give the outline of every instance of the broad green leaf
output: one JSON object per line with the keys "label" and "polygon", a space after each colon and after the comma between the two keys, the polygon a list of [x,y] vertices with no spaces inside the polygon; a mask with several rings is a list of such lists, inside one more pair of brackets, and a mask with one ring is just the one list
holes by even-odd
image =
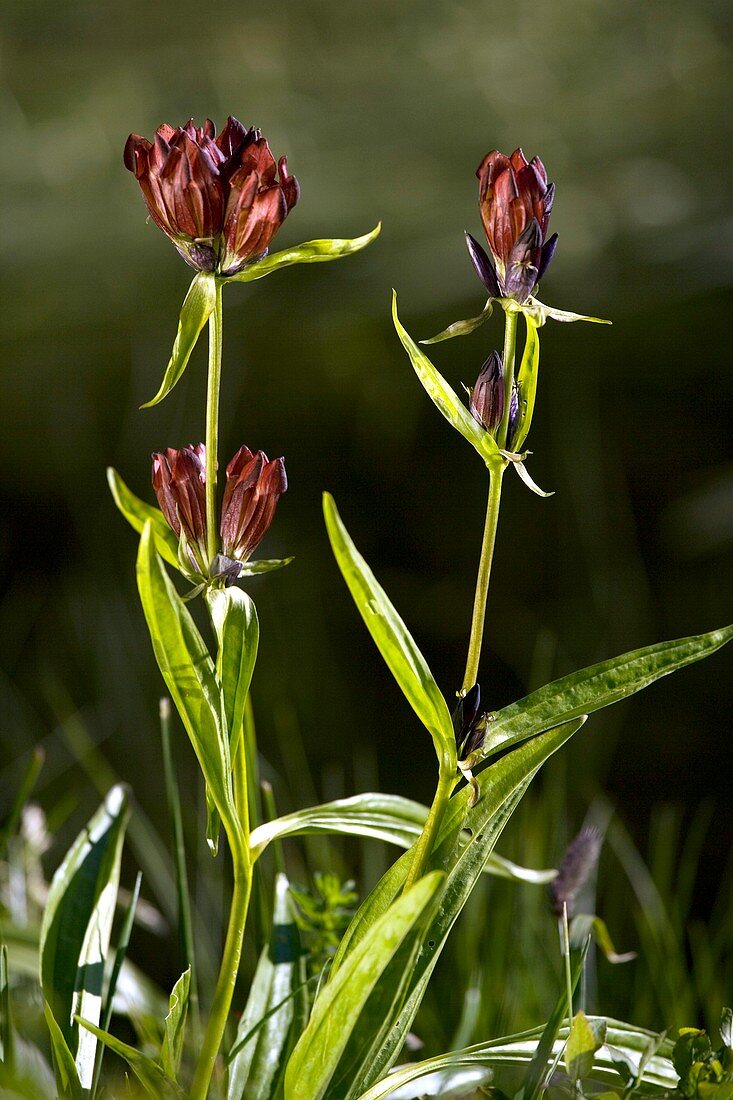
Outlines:
{"label": "broad green leaf", "polygon": [[341,520],[332,497],[327,492],[324,496],[324,514],[331,545],[339,567],[365,623],[390,670],[416,713],[432,736],[439,759],[446,759],[452,771],[456,765],[456,749],[451,717],[446,703],[424,658],[402,620],[377,581],[365,560],[356,548]]}
{"label": "broad green leaf", "polygon": [[291,248],[271,254],[246,266],[239,273],[226,277],[225,282],[247,282],[257,280],[281,268],[300,263],[322,262],[345,257],[366,247],[380,234],[381,222],[371,232],[353,239],[316,239]]}
{"label": "broad green leaf", "polygon": [[530,317],[540,326],[545,324],[549,318],[561,322],[572,322],[581,321],[609,325],[613,323],[609,320],[583,315],[550,307],[531,297],[521,308],[525,316]]}
{"label": "broad green leaf", "polygon": [[164,1022],[164,1038],[161,1053],[161,1064],[165,1074],[169,1078],[176,1080],[182,1055],[189,998],[191,974],[190,966],[181,976],[175,984],[171,993],[169,1004],[169,1010]]}
{"label": "broad green leaf", "polygon": [[199,762],[207,785],[222,820],[238,834],[239,830],[234,803],[231,782],[228,733],[222,693],[213,662],[191,616],[166,573],[155,550],[152,527],[148,521],[141,537],[137,567],[138,587],[156,658],[169,692],[178,710]]}
{"label": "broad green leaf", "polygon": [[147,521],[151,521],[157,552],[171,565],[178,569],[180,568],[178,556],[179,548],[179,540],[166,521],[159,509],[145,502],[132,493],[120,476],[113,468],[109,467],[107,471],[107,479],[115,504],[134,530],[141,534]]}
{"label": "broad green leaf", "polygon": [[[266,822],[251,833],[250,838],[253,859],[259,858],[266,846],[274,840],[297,835],[328,834],[355,835],[385,841],[407,849],[419,838],[428,814],[426,806],[402,797],[375,792],[357,795],[312,807]],[[558,872],[554,869],[532,869],[523,867],[492,852],[485,868],[486,872],[503,878],[527,883],[546,884],[552,881]]]}
{"label": "broad green leaf", "polygon": [[474,418],[467,407],[410,336],[402,325],[398,317],[396,292],[393,292],[393,321],[398,335],[424,388],[438,409],[446,419],[475,449],[486,463],[503,463],[502,456],[494,438]]}
{"label": "broad green leaf", "polygon": [[82,1090],[74,1057],[48,1003],[44,1001],[44,1013],[50,1036],[57,1087],[60,1095],[65,1100],[81,1100]]}
{"label": "broad green leaf", "polygon": [[604,1043],[606,1028],[605,1021],[590,1021],[583,1011],[579,1011],[573,1019],[564,1054],[564,1059],[567,1072],[571,1080],[576,1083],[583,1080],[591,1074],[596,1052]]}
{"label": "broad green leaf", "polygon": [[53,878],[40,932],[40,978],[43,995],[75,1060],[82,1088],[91,1088],[97,1042],[87,1033],[79,1034],[73,1022],[74,1015],[83,1009],[93,1022],[98,1022],[101,1014],[104,969],[116,903],[122,845],[129,812],[127,790],[122,784],[110,790],[104,802],[75,841]]}
{"label": "broad green leaf", "polygon": [[[396,1058],[421,1002],[434,967],[454,924],[477,882],[502,831],[539,767],[581,727],[585,719],[581,718],[543,734],[514,749],[478,777],[480,796],[474,807],[468,805],[468,786],[450,800],[429,865],[447,872],[446,882],[436,914],[432,919],[412,975],[405,1005],[373,1059],[369,1071],[357,1082],[363,1090],[374,1083]],[[331,972],[337,978],[342,968],[402,887],[409,869],[412,853],[408,852],[393,865],[358,911],[347,930],[334,960]]]}
{"label": "broad green leaf", "polygon": [[540,352],[538,326],[532,317],[525,313],[526,333],[525,345],[517,377],[519,400],[519,414],[517,427],[510,443],[514,451],[520,451],[530,429],[534,411],[538,378]]}
{"label": "broad green leaf", "polygon": [[160,388],[153,398],[140,407],[149,408],[161,402],[172,390],[184,372],[202,329],[215,309],[217,291],[215,275],[200,271],[193,279],[182,306],[179,319],[178,328],[171,355]]}
{"label": "broad green leaf", "polygon": [[259,960],[248,1000],[238,1028],[233,1050],[229,1079],[228,1100],[246,1100],[251,1096],[261,1100],[270,1100],[280,1093],[285,1065],[290,1051],[305,1026],[306,1000],[304,962],[298,929],[293,914],[287,877],[280,873],[276,876],[272,931],[269,944],[264,948]]}
{"label": "broad green leaf", "polygon": [[[527,1065],[533,1058],[542,1033],[540,1028],[514,1035],[493,1040],[401,1067],[387,1077],[364,1092],[358,1100],[396,1100],[413,1094],[397,1091],[413,1082],[426,1081],[428,1075],[447,1070],[456,1071],[461,1068],[516,1066]],[[623,1051],[636,1065],[651,1040],[658,1038],[651,1032],[607,1018],[589,1017],[589,1022],[606,1026],[606,1045],[597,1052],[592,1078],[602,1083],[618,1084],[617,1071],[607,1046]],[[672,1044],[666,1041],[645,1067],[642,1079],[645,1085],[666,1090],[674,1088],[678,1079],[670,1060]],[[568,1029],[566,1025],[559,1030],[557,1039],[550,1053],[553,1060],[561,1054],[568,1036]]]}
{"label": "broad green leaf", "polygon": [[157,1100],[184,1100],[184,1092],[165,1072],[158,1063],[134,1047],[126,1043],[81,1017],[77,1017],[77,1023],[116,1054],[127,1062],[142,1085],[147,1095]]}
{"label": "broad green leaf", "polygon": [[584,713],[589,714],[638,692],[660,678],[712,654],[733,638],[733,626],[708,633],[649,646],[583,669],[544,686],[523,699],[499,711],[489,724],[486,740],[480,754],[481,760],[540,731]]}
{"label": "broad green leaf", "polygon": [[427,924],[435,907],[445,876],[433,872],[419,880],[408,893],[402,895],[370,929],[337,974],[320,992],[314,1005],[310,1020],[289,1061],[285,1079],[285,1100],[320,1100],[325,1097],[346,1099],[356,1095],[354,1081],[364,1064],[381,1045],[385,1032],[403,1000]]}
{"label": "broad green leaf", "polygon": [[247,593],[235,586],[224,589],[213,589],[207,595],[207,601],[216,633],[218,644],[216,668],[223,693],[227,725],[230,735],[230,758],[234,756],[241,733],[246,702],[257,656],[259,640],[259,625],[255,605]]}
{"label": "broad green leaf", "polygon": [[493,299],[489,298],[480,314],[474,317],[455,322],[433,337],[419,341],[424,345],[428,345],[436,343],[458,336],[468,335],[482,325],[491,317],[493,310]]}

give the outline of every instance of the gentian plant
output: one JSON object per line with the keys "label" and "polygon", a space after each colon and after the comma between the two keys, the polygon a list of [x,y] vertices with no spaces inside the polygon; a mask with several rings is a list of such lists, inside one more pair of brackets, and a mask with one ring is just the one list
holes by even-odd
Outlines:
{"label": "gentian plant", "polygon": [[[152,646],[165,686],[198,759],[205,786],[208,846],[215,855],[223,828],[234,876],[228,924],[213,996],[200,1005],[179,821],[177,839],[181,920],[187,967],[172,991],[166,1017],[131,1046],[109,1029],[140,888],[139,880],[124,913],[114,956],[110,946],[129,803],[126,788],[117,784],[71,849],[51,884],[40,935],[40,981],[53,1055],[56,1093],[74,1098],[103,1096],[102,1054],[106,1048],[125,1060],[147,1096],[268,1100],[372,1100],[458,1094],[514,1067],[501,1088],[519,1100],[554,1094],[730,1096],[731,1068],[731,1012],[723,1015],[721,1052],[699,1031],[673,1043],[644,1029],[584,1014],[580,984],[591,938],[612,962],[622,962],[599,915],[577,909],[584,884],[595,871],[603,837],[587,828],[572,842],[558,870],[534,871],[503,860],[494,849],[505,826],[542,764],[584,727],[589,715],[716,651],[733,636],[733,627],[639,649],[566,676],[501,709],[479,685],[480,657],[504,474],[512,466],[530,489],[544,497],[525,468],[539,373],[539,330],[549,319],[598,321],[543,305],[535,295],[558,244],[547,234],[554,193],[541,160],[490,152],[479,165],[479,209],[489,251],[467,234],[469,256],[489,298],[478,317],[455,323],[428,343],[470,333],[499,308],[504,316],[503,347],[489,350],[466,401],[454,390],[403,326],[393,296],[393,325],[424,389],[448,423],[469,442],[487,470],[488,499],[463,680],[445,695],[406,625],[349,535],[330,494],[324,496],[325,521],[335,559],[373,641],[432,742],[437,760],[436,792],[429,809],[398,795],[367,793],[279,816],[258,817],[256,740],[249,696],[259,641],[258,613],[246,588],[248,576],[285,566],[289,560],[253,559],[288,487],[284,461],[242,444],[219,477],[218,403],[222,364],[223,292],[228,285],[262,278],[287,265],[332,260],[357,252],[375,239],[380,227],[357,239],[325,239],[270,253],[273,239],[300,196],[284,157],[276,163],[261,132],[230,118],[218,136],[213,122],[159,127],[152,141],[131,134],[123,158],[140,185],[150,216],[196,273],[184,301],[170,360],[152,405],[164,399],[176,384],[205,325],[210,329],[205,442],[164,449],[153,455],[152,484],[158,507],[133,493],[114,470],[108,476],[116,505],[140,536],[136,579]],[[484,872],[549,886],[548,912],[557,918],[564,979],[543,1027],[407,1063],[405,1045],[445,943]],[[290,886],[280,848],[285,838],[314,831],[382,839],[406,849],[356,910],[353,885],[320,875],[314,895]],[[271,929],[243,1002],[234,1001],[256,866],[270,852],[276,867]],[[0,956],[0,1033],[4,1082],[20,1080],[4,955]],[[199,598],[211,620],[207,639],[195,623],[188,602]],[[170,706],[165,699],[161,710],[169,780]],[[520,318],[524,342],[516,362]]]}

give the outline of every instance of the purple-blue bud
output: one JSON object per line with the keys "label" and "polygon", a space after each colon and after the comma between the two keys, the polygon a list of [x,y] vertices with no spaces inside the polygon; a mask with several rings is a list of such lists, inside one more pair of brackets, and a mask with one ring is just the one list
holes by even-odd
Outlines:
{"label": "purple-blue bud", "polygon": [[511,448],[512,441],[518,424],[519,416],[519,390],[517,381],[514,380],[512,386],[507,434],[507,446]]}
{"label": "purple-blue bud", "polygon": [[493,264],[487,253],[479,243],[467,230],[465,236],[469,255],[478,276],[492,298],[500,297],[500,289],[497,275]]}
{"label": "purple-blue bud", "polygon": [[539,224],[534,217],[528,224],[513,246],[508,258],[504,278],[505,295],[521,303],[529,297],[538,279],[539,265],[542,247],[542,232]]}
{"label": "purple-blue bud", "polygon": [[469,407],[473,416],[487,431],[494,432],[501,422],[504,411],[504,377],[502,357],[498,351],[493,351],[483,365],[475,385],[471,391]]}
{"label": "purple-blue bud", "polygon": [[547,240],[542,249],[538,269],[537,282],[541,280],[554,256],[558,242],[558,234],[556,233]]}

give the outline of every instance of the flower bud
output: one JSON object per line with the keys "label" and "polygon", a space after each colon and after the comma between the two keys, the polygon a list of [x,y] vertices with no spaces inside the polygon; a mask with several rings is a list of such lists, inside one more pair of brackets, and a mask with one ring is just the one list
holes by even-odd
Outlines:
{"label": "flower bud", "polygon": [[178,450],[170,448],[163,453],[154,453],[152,457],[152,483],[162,512],[169,525],[179,538],[184,535],[187,545],[189,558],[196,572],[205,575],[207,561],[205,447],[202,443],[195,446],[190,445]]}
{"label": "flower bud", "polygon": [[481,369],[475,385],[470,392],[469,408],[474,418],[489,432],[494,432],[501,422],[503,416],[505,399],[503,365],[501,353],[493,350]]}
{"label": "flower bud", "polygon": [[599,857],[602,844],[602,836],[595,828],[587,827],[581,830],[568,847],[555,879],[551,883],[549,887],[550,902],[553,915],[561,917],[566,906],[568,915],[571,918],[575,900],[595,868]]}
{"label": "flower bud", "polygon": [[480,712],[481,693],[479,684],[475,684],[464,696],[460,698],[452,716],[454,732],[459,760],[463,760],[482,746],[486,732],[486,716]]}
{"label": "flower bud", "polygon": [[[496,268],[495,273],[501,294],[522,303],[527,300],[553,256],[557,243],[557,234],[547,240],[547,231],[554,198],[554,184],[548,184],[544,166],[538,156],[528,163],[521,149],[517,149],[509,158],[495,149],[483,159],[476,173],[479,180],[479,203],[483,225]],[[477,265],[478,274],[486,284],[484,276]]]}
{"label": "flower bud", "polygon": [[124,164],[137,178],[153,221],[167,234],[188,264],[198,270],[231,276],[249,262],[262,256],[299,195],[298,181],[288,173],[286,157],[277,163],[259,129],[245,127],[231,115],[219,136],[209,118],[199,129],[191,119],[184,127],[173,128],[165,123],[157,128],[153,141],[131,133],[124,149]]}
{"label": "flower bud", "polygon": [[261,451],[254,453],[243,445],[227,467],[227,480],[224,492],[221,520],[221,530],[223,554],[227,557],[242,562],[249,558],[264,536],[272,522],[279,498],[287,490],[287,480],[283,458],[268,460],[267,455]]}
{"label": "flower bud", "polygon": [[519,420],[519,390],[516,378],[512,384],[512,389],[510,401],[510,408],[508,420],[507,439],[507,446],[511,449],[513,438],[517,428]]}

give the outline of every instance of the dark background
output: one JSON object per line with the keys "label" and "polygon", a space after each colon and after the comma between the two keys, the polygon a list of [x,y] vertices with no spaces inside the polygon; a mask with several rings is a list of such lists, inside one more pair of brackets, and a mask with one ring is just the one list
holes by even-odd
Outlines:
{"label": "dark background", "polygon": [[[49,756],[38,792],[72,835],[98,799],[75,759],[87,737],[135,791],[139,805],[165,831],[156,709],[161,686],[134,586],[135,537],[113,507],[103,476],[108,463],[149,500],[149,452],[202,438],[206,354],[200,346],[176,392],[155,410],[137,410],[158,388],[190,273],[151,222],[120,156],[128,133],[209,115],[221,126],[229,112],[264,129],[276,156],[286,153],[303,195],[277,239],[280,246],[319,236],[355,236],[383,220],[382,236],[368,251],[338,263],[290,269],[226,293],[221,456],[226,459],[243,443],[285,456],[291,485],[261,552],[296,557],[290,569],[251,582],[263,629],[254,696],[261,745],[282,806],[372,786],[429,800],[434,770],[432,751],[358,619],[329,551],[320,513],[321,490],[333,491],[346,524],[416,637],[446,694],[462,677],[486,489],[482,463],[431,407],[396,338],[389,315],[390,287],[398,288],[402,320],[417,338],[478,312],[484,299],[464,249],[463,230],[480,231],[474,169],[490,147],[540,154],[558,188],[552,223],[561,243],[542,296],[556,306],[612,318],[614,327],[546,325],[530,472],[554,497],[541,501],[508,475],[480,675],[488,704],[497,708],[545,680],[627,649],[720,626],[732,616],[733,470],[729,443],[731,275],[731,8],[721,0],[616,0],[495,3],[477,0],[262,3],[34,3],[4,8],[2,335],[0,695],[3,800],[9,798],[31,744],[43,742]],[[652,805],[669,800],[689,815],[703,799],[713,807],[695,903],[702,919],[731,838],[730,656],[726,651],[593,720],[566,756],[571,819],[577,823],[598,789],[611,796],[642,846]],[[453,384],[471,383],[502,330],[499,316],[476,334],[432,348],[435,363]],[[181,752],[184,783],[195,785],[195,769]]]}

